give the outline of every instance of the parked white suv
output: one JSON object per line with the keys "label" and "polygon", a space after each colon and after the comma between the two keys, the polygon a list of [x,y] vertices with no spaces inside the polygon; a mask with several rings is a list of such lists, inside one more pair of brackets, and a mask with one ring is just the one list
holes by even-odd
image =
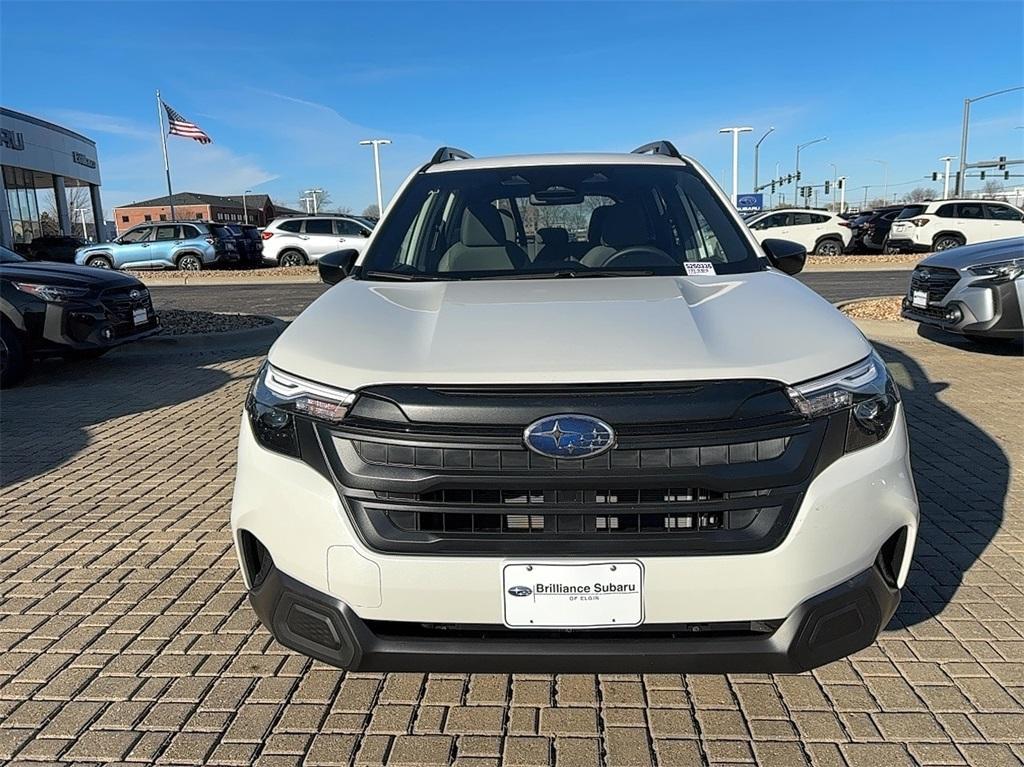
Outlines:
{"label": "parked white suv", "polygon": [[801,244],[811,253],[818,255],[833,256],[842,255],[851,241],[852,233],[849,222],[837,215],[823,210],[800,208],[765,211],[747,220],[747,224],[760,243],[769,238],[785,239]]}
{"label": "parked white suv", "polygon": [[362,251],[372,230],[366,223],[352,217],[336,216],[312,216],[302,217],[276,218],[261,233],[263,240],[262,259],[267,264],[285,266],[299,266],[316,261],[326,253],[344,249]]}
{"label": "parked white suv", "polygon": [[940,251],[963,245],[1024,236],[1024,211],[1008,203],[996,201],[967,199],[931,201],[908,205],[899,213],[891,228],[887,243],[892,250],[921,252]]}
{"label": "parked white suv", "polygon": [[[282,644],[339,667],[364,670],[538,672],[787,672],[815,667],[868,646],[893,615],[909,568],[919,521],[903,410],[897,387],[879,356],[850,320],[788,274],[799,271],[807,255],[801,245],[770,239],[759,245],[705,170],[664,141],[628,153],[478,158],[445,147],[407,179],[361,255],[349,250],[321,259],[319,272],[333,285],[281,334],[251,387],[242,417],[231,524],[246,587],[256,614]],[[551,232],[587,231],[586,249]],[[549,234],[533,260],[527,254],[539,227]]]}

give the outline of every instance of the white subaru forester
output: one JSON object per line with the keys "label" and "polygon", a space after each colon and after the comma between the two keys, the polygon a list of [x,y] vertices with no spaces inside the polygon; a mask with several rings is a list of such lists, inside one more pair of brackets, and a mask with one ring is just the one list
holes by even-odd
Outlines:
{"label": "white subaru forester", "polygon": [[249,393],[242,421],[231,522],[246,586],[257,615],[282,644],[341,668],[379,671],[610,672],[787,672],[815,667],[869,646],[897,607],[919,527],[900,394],[881,359],[852,323],[790,275],[802,267],[806,254],[799,245],[769,238],[759,245],[707,173],[665,141],[627,153],[479,158],[445,147],[407,179],[361,255],[345,250],[320,259],[321,275],[336,284],[299,316],[274,344]]}

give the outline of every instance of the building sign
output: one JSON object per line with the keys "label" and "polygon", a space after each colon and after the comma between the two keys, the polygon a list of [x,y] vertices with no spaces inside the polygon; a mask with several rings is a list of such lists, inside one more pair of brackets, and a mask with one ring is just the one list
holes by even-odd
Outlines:
{"label": "building sign", "polygon": [[74,162],[83,166],[94,169],[98,166],[95,160],[84,154],[76,151],[72,153],[72,158]]}
{"label": "building sign", "polygon": [[25,149],[23,133],[8,129],[0,129],[0,142],[5,148],[20,151]]}
{"label": "building sign", "polygon": [[759,211],[763,209],[763,193],[753,193],[751,194],[742,194],[737,196],[737,210],[742,213]]}

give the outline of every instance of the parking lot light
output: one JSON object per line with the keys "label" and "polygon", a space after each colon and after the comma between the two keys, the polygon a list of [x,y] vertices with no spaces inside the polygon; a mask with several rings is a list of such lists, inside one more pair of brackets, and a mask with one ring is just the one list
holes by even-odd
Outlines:
{"label": "parking lot light", "polygon": [[803,149],[814,144],[827,141],[828,137],[826,136],[802,143],[797,145],[796,150],[795,172],[797,179],[797,188],[794,189],[794,199],[793,203],[794,207],[797,205],[797,189],[799,186],[800,158],[800,154]]}
{"label": "parking lot light", "polygon": [[385,139],[379,138],[377,139],[361,140],[359,145],[372,145],[373,150],[376,185],[376,191],[378,211],[378,215],[383,214],[383,207],[381,182],[379,146],[393,143],[390,139]]}
{"label": "parking lot light", "polygon": [[970,114],[970,108],[972,103],[1002,94],[1024,90],[1024,85],[1021,85],[992,92],[976,97],[964,99],[961,148],[959,173],[955,193],[958,197],[964,193],[966,182],[968,133]]}
{"label": "parking lot light", "polygon": [[738,194],[738,173],[739,151],[739,134],[752,131],[752,127],[728,127],[720,129],[719,133],[731,133],[733,138],[732,184],[732,190],[731,194],[734,207],[736,206]]}

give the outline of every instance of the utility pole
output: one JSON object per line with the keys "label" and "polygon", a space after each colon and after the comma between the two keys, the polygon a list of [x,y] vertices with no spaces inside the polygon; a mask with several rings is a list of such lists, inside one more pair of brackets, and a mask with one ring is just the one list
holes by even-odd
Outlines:
{"label": "utility pole", "polygon": [[761,144],[769,134],[775,131],[775,127],[770,127],[755,144],[754,153],[754,191],[756,192],[759,185],[759,148]]}
{"label": "utility pole", "polygon": [[949,199],[949,188],[951,161],[958,158],[954,156],[946,156],[938,159],[944,162],[944,178],[943,199]]}
{"label": "utility pole", "polygon": [[243,219],[245,224],[248,224],[247,204],[247,200],[246,195],[252,192],[250,190],[244,190],[242,194],[243,210]]}
{"label": "utility pole", "polygon": [[[837,187],[838,185],[838,170],[836,164],[830,162],[829,165],[831,165],[833,169],[832,198],[834,202]],[[833,209],[835,206],[833,203]]]}
{"label": "utility pole", "polygon": [[959,156],[959,175],[955,193],[958,197],[964,195],[966,178],[968,134],[971,103],[1006,93],[1024,90],[1024,85],[1021,85],[985,94],[977,97],[964,99],[961,145],[961,152]]}
{"label": "utility pole", "polygon": [[732,182],[731,198],[734,208],[737,204],[738,190],[739,137],[739,134],[752,131],[752,127],[729,127],[720,129],[719,133],[731,133],[733,140]]}
{"label": "utility pole", "polygon": [[361,145],[372,145],[375,171],[377,204],[378,208],[378,215],[383,215],[383,208],[380,167],[379,146],[393,143],[390,139],[371,139],[369,140],[363,140],[358,143]]}
{"label": "utility pole", "polygon": [[846,181],[846,177],[844,176],[838,178],[837,183],[842,182],[840,189],[840,198],[839,213],[841,214],[845,212],[845,201]]}
{"label": "utility pole", "polygon": [[828,137],[826,136],[797,145],[796,150],[796,163],[795,172],[797,177],[796,180],[796,185],[794,193],[794,207],[797,207],[797,195],[796,190],[799,186],[800,178],[799,179],[800,167],[800,154],[803,149],[814,144],[827,141]]}

